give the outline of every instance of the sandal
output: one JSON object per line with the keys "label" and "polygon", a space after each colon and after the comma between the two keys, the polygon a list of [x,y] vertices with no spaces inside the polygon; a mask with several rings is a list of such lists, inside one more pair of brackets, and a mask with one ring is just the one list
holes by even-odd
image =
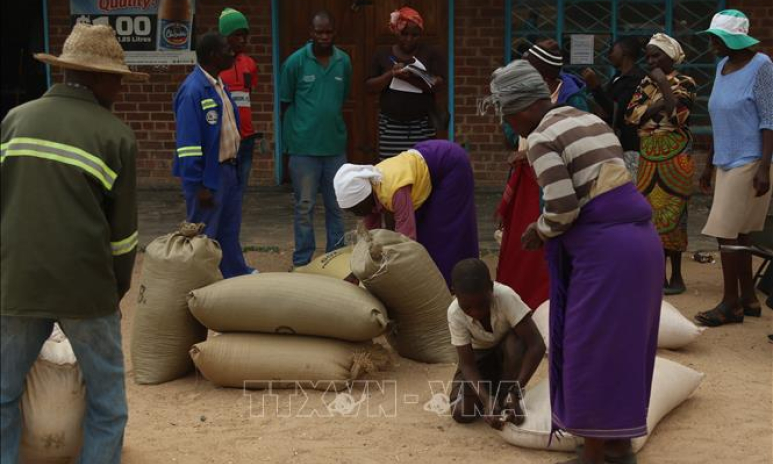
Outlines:
{"label": "sandal", "polygon": [[[576,458],[568,461],[561,461],[555,464],[590,464],[589,461],[584,460],[580,455]],[[602,464],[612,464],[611,462],[606,459],[606,456]]]}
{"label": "sandal", "polygon": [[684,293],[685,293],[686,289],[685,285],[681,284],[683,285],[671,286],[671,285],[664,287],[663,291],[664,295],[678,295]]}
{"label": "sandal", "polygon": [[[605,453],[604,458],[605,462],[611,464],[637,464],[637,458],[635,454],[632,450],[631,452],[620,456],[615,456]],[[582,458],[582,453],[585,445],[578,445],[576,448],[576,452],[578,457]]]}
{"label": "sandal", "polygon": [[732,308],[724,303],[721,303],[714,308],[710,310],[698,313],[694,318],[700,324],[710,327],[716,327],[731,323],[742,323],[744,319],[744,313],[736,314],[733,310],[742,308]]}
{"label": "sandal", "polygon": [[761,306],[759,302],[755,300],[751,305],[746,303],[741,303],[745,316],[754,317],[758,318],[761,317]]}

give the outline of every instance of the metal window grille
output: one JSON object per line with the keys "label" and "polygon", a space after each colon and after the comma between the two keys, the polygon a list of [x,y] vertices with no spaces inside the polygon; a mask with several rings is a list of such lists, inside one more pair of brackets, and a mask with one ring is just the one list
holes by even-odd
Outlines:
{"label": "metal window grille", "polygon": [[[691,125],[694,133],[706,133],[711,131],[707,105],[715,72],[716,60],[710,50],[708,37],[696,32],[706,29],[715,13],[725,8],[725,0],[619,0],[605,1],[583,0],[511,0],[512,4],[507,5],[511,18],[510,28],[506,32],[506,58],[517,57],[532,43],[543,38],[555,38],[569,57],[571,44],[571,36],[575,34],[594,34],[594,69],[609,77],[615,72],[606,58],[612,43],[619,38],[627,36],[638,36],[644,39],[657,32],[665,32],[680,41],[686,54],[686,61],[678,67],[680,71],[694,78],[698,86],[696,103],[691,118]],[[587,65],[569,65],[565,69],[577,73]]]}

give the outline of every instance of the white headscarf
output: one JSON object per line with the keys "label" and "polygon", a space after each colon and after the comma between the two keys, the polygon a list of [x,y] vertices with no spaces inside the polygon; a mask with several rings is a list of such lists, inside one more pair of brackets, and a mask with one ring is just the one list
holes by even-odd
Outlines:
{"label": "white headscarf", "polygon": [[672,59],[675,65],[679,64],[685,59],[685,54],[679,42],[666,34],[660,33],[656,33],[652,37],[647,45],[653,45],[661,50]]}
{"label": "white headscarf", "polygon": [[367,198],[372,192],[372,182],[380,183],[382,178],[381,172],[374,165],[357,165],[346,163],[337,172],[333,180],[335,192],[338,204],[343,209],[348,209],[355,206]]}

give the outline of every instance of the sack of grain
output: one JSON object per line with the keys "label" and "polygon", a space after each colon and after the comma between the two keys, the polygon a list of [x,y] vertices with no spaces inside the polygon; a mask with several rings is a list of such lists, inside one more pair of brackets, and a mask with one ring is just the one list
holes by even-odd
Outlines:
{"label": "sack of grain", "polygon": [[532,314],[532,319],[537,327],[538,330],[542,336],[546,347],[545,355],[547,356],[550,347],[549,342],[550,301],[548,300],[540,305]]}
{"label": "sack of grain", "polygon": [[213,283],[222,279],[219,265],[222,255],[219,244],[204,235],[200,235],[204,225],[183,223],[177,232],[157,238],[146,247],[136,309],[134,314],[130,349],[135,381],[140,384],[155,384],[178,379],[194,369],[188,353],[193,344],[206,339],[206,329],[190,313],[187,303],[187,296],[190,291]]}
{"label": "sack of grain", "polygon": [[368,341],[384,332],[387,326],[386,311],[383,304],[365,290],[341,279],[311,274],[278,272],[243,276],[226,280],[192,291],[187,302],[191,312],[205,327],[218,332],[258,332],[322,336],[351,341]]}
{"label": "sack of grain", "polygon": [[351,262],[352,271],[365,287],[385,304],[389,317],[395,323],[386,336],[401,356],[418,361],[430,363],[454,363],[457,359],[455,348],[451,344],[447,320],[447,311],[452,299],[443,277],[431,258],[422,245],[398,233],[387,230],[375,230],[362,233],[353,251]]}
{"label": "sack of grain", "polygon": [[347,246],[327,253],[317,258],[307,265],[302,267],[296,268],[294,272],[323,275],[339,279],[343,279],[351,274],[351,269],[350,262],[353,246]]}
{"label": "sack of grain", "polygon": [[22,431],[20,446],[20,462],[42,464],[67,463],[74,461],[81,447],[83,435],[82,426],[86,408],[85,387],[78,364],[69,342],[56,324],[52,336],[44,343],[39,356],[27,376],[25,390],[21,399]]}
{"label": "sack of grain", "polygon": [[[565,432],[561,437],[555,436],[549,446],[551,422],[550,392],[548,378],[528,389],[524,397],[526,420],[519,427],[508,423],[500,433],[503,439],[513,445],[526,448],[555,451],[572,452],[582,440]],[[703,380],[704,374],[672,361],[658,357],[655,364],[651,396],[647,417],[648,435],[633,439],[632,443],[634,452],[638,452],[644,445],[654,429],[663,418],[687,399],[698,387]]]}
{"label": "sack of grain", "polygon": [[293,388],[297,385],[303,388],[326,390],[331,387],[342,387],[366,374],[384,368],[389,362],[387,351],[379,345],[371,343],[353,343],[318,337],[265,334],[228,333],[215,336],[192,347],[190,355],[202,375],[216,385],[230,387],[256,389],[267,388],[270,384],[272,388]]}
{"label": "sack of grain", "polygon": [[[697,326],[685,317],[672,305],[664,300],[661,306],[661,311],[657,344],[658,348],[674,350],[682,348],[693,342],[698,336],[702,334],[705,328]],[[546,301],[535,310],[532,317],[545,342],[545,346],[549,348],[549,318],[550,310],[549,301]]]}
{"label": "sack of grain", "polygon": [[664,300],[662,303],[658,336],[658,348],[674,350],[682,348],[691,343],[707,329],[704,327],[698,327],[691,321],[683,316],[680,311],[668,302]]}

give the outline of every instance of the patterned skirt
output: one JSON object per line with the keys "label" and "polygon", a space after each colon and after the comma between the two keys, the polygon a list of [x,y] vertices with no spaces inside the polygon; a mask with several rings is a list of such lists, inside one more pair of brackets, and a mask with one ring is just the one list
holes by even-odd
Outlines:
{"label": "patterned skirt", "polygon": [[688,151],[690,140],[689,135],[679,132],[662,134],[652,134],[641,138],[640,156],[637,177],[637,188],[647,199],[653,210],[652,220],[661,239],[664,249],[671,251],[686,251],[688,242],[687,233],[688,203],[693,190],[693,180],[695,168],[693,160]]}
{"label": "patterned skirt", "polygon": [[398,121],[388,117],[383,114],[379,114],[379,157],[383,159],[391,157],[413,148],[418,143],[436,138],[436,133],[435,129],[432,125],[428,116],[417,120],[407,121]]}

